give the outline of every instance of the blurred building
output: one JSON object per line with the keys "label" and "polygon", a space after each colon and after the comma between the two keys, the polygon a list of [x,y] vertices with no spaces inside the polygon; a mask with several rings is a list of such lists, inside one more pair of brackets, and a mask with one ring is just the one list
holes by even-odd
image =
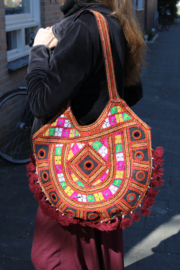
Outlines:
{"label": "blurred building", "polygon": [[49,0],[0,0],[0,96],[5,93],[11,90],[25,85],[24,78],[26,74],[28,62],[28,56],[30,48],[29,45],[31,39],[37,31],[39,27],[45,27],[50,26],[61,19],[61,15],[59,7],[59,4],[52,0],[52,4],[49,3]]}
{"label": "blurred building", "polygon": [[158,0],[131,0],[133,1],[134,9],[142,27],[143,28],[150,28],[150,29],[154,28],[155,24],[155,21],[158,16],[157,8],[158,4]]}

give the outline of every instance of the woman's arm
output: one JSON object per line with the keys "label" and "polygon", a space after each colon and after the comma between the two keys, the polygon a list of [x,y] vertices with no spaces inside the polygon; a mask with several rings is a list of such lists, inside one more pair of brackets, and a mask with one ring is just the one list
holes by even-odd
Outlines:
{"label": "woman's arm", "polygon": [[28,100],[32,111],[35,117],[40,118],[48,118],[52,117],[61,109],[64,104],[75,96],[83,83],[89,76],[93,69],[94,62],[96,58],[94,54],[94,45],[91,33],[85,23],[81,21],[76,21],[68,31],[57,46],[52,54],[48,47],[43,45],[38,45],[32,48],[30,54],[28,71],[28,75],[26,76],[26,80],[28,92]]}

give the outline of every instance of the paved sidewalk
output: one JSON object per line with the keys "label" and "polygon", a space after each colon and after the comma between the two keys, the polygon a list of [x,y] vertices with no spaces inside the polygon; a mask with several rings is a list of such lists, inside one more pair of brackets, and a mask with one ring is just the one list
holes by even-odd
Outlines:
{"label": "paved sidewalk", "polygon": [[[150,45],[148,57],[149,64],[142,74],[142,78],[145,92],[144,97],[134,109],[137,114],[152,127],[152,131],[153,147],[163,146],[165,150],[165,184],[162,188],[155,205],[152,209],[152,213],[149,217],[141,218],[140,222],[125,230],[124,235],[125,259],[126,270],[180,270],[180,180],[179,176],[180,172],[180,96],[180,22],[172,27],[169,32],[162,32],[154,44]],[[37,204],[28,188],[25,166],[13,165],[0,160],[0,219],[0,270],[33,270],[30,255],[35,219]]]}
{"label": "paved sidewalk", "polygon": [[149,64],[146,69],[142,71],[142,78],[144,89],[144,97],[133,109],[148,125],[152,127],[152,136],[153,148],[159,146],[163,146],[165,151],[165,172],[164,177],[165,183],[158,195],[155,205],[151,208],[152,212],[150,216],[141,219],[141,221],[124,231],[125,262],[126,270],[180,270],[180,20],[177,25],[173,25],[168,32],[161,32],[155,43],[149,46],[148,60]]}

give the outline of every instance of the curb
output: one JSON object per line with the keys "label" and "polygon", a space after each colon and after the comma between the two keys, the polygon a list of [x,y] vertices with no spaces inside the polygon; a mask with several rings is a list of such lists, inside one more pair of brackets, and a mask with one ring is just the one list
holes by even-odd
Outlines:
{"label": "curb", "polygon": [[158,34],[157,33],[151,41],[146,41],[146,44],[153,44],[158,37],[160,35]]}

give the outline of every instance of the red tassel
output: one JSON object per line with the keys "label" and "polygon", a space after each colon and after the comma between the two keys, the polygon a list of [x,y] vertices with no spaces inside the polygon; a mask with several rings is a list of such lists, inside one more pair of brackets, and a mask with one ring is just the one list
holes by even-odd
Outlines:
{"label": "red tassel", "polygon": [[140,220],[141,216],[142,215],[138,212],[134,212],[136,213],[131,213],[130,215],[133,220],[133,221],[138,222]]}
{"label": "red tassel", "polygon": [[46,214],[50,219],[54,220],[58,220],[58,217],[59,213],[60,212],[56,211],[55,207],[51,206],[47,201],[43,200],[39,202],[39,204],[45,216]]}
{"label": "red tassel", "polygon": [[150,189],[147,191],[147,196],[150,197],[154,198],[158,196],[156,195],[161,191],[157,190],[153,190],[152,188],[148,188]]}
{"label": "red tassel", "polygon": [[130,218],[122,218],[121,224],[121,228],[124,230],[125,229],[133,224],[133,220]]}
{"label": "red tassel", "polygon": [[34,155],[30,155],[30,160],[33,165],[37,164],[36,163],[35,156]]}
{"label": "red tassel", "polygon": [[[64,215],[63,215],[58,211],[56,211],[55,207],[52,207],[49,203],[49,202],[42,199],[43,200],[39,201],[39,205],[41,208],[43,212],[43,214],[47,216],[53,220],[56,220],[61,226],[65,226],[66,227],[72,224],[79,224],[84,227],[87,226],[92,227],[90,228],[95,228],[101,231],[112,231],[116,229],[119,225],[121,221],[119,220],[114,221],[116,222],[100,223],[96,223],[87,221],[83,221],[79,219],[75,219],[67,216],[66,214]],[[129,226],[132,225],[133,221],[131,220],[130,219]]]}
{"label": "red tassel", "polygon": [[58,218],[58,213],[55,208],[56,207],[50,206],[48,216],[53,220],[57,220]]}
{"label": "red tassel", "polygon": [[153,180],[150,185],[152,187],[159,187],[163,185],[164,184],[164,180]]}
{"label": "red tassel", "polygon": [[155,199],[151,198],[149,198],[145,197],[143,201],[143,207],[148,208],[153,206],[155,202]]}
{"label": "red tassel", "polygon": [[153,173],[152,174],[153,178],[158,179],[156,178],[161,178],[163,175],[164,169],[160,168],[155,168],[154,170],[153,168]]}
{"label": "red tassel", "polygon": [[51,208],[51,205],[45,200],[41,200],[39,203],[39,204],[43,211],[43,213],[48,215],[49,212]]}
{"label": "red tassel", "polygon": [[164,185],[164,180],[160,180],[158,181],[159,187],[160,187]]}
{"label": "red tassel", "polygon": [[164,160],[162,159],[158,159],[158,160],[154,162],[155,167],[159,167],[157,166],[162,167],[164,163]]}
{"label": "red tassel", "polygon": [[38,194],[42,192],[40,187],[36,182],[33,184],[29,184],[29,187],[32,192],[36,194]]}
{"label": "red tassel", "polygon": [[35,184],[33,183],[36,182],[38,179],[38,175],[34,173],[33,173],[29,179],[29,183],[31,184]]}
{"label": "red tassel", "polygon": [[35,165],[31,162],[27,165],[26,166],[27,171],[31,172],[35,172],[36,170],[36,169]]}
{"label": "red tassel", "polygon": [[39,201],[40,200],[41,200],[44,195],[42,191],[41,193],[36,194],[35,193],[34,198]]}
{"label": "red tassel", "polygon": [[163,158],[162,157],[164,153],[164,151],[163,147],[157,147],[155,151],[154,150],[154,155],[159,158]]}
{"label": "red tassel", "polygon": [[148,216],[151,212],[152,211],[144,207],[140,207],[141,211],[141,214],[144,216]]}
{"label": "red tassel", "polygon": [[27,175],[27,177],[29,177],[33,175],[35,173],[31,172],[28,172]]}

